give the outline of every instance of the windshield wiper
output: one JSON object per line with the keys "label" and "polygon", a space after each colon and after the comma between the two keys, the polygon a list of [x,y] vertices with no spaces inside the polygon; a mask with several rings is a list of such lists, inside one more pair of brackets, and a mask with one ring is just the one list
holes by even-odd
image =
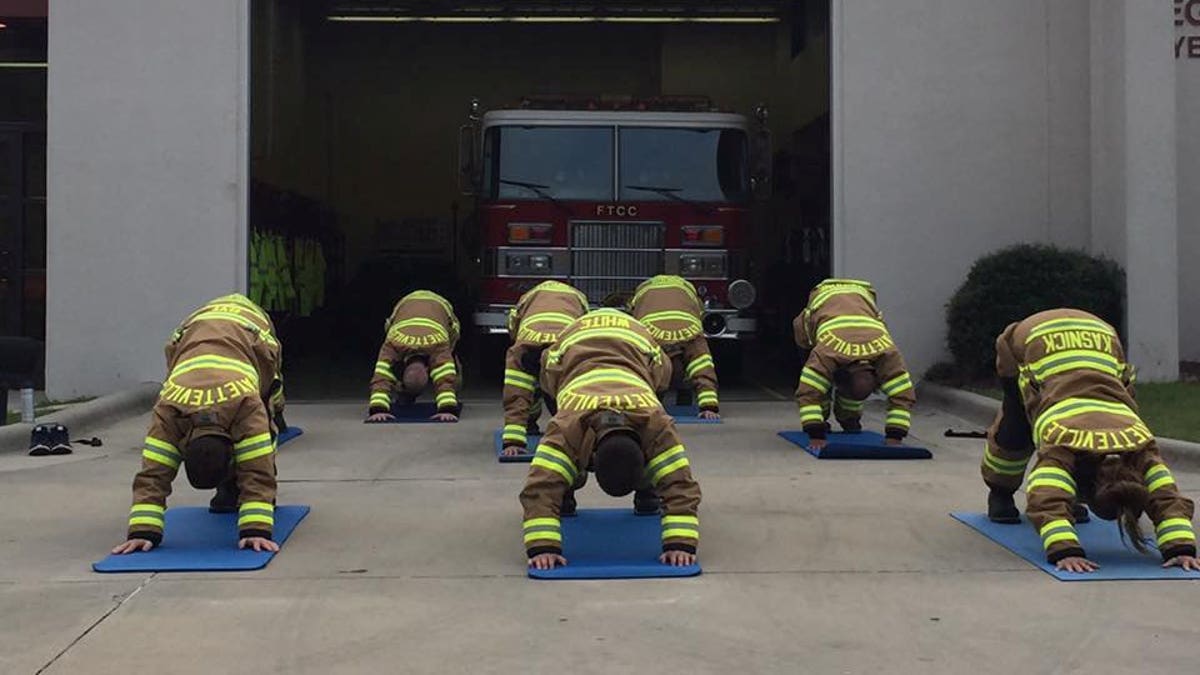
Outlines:
{"label": "windshield wiper", "polygon": [[652,192],[660,195],[677,202],[689,205],[698,210],[705,213],[710,213],[714,210],[709,206],[683,197],[676,193],[683,191],[682,188],[674,187],[635,185],[624,185],[625,189],[640,191]]}
{"label": "windshield wiper", "polygon": [[550,202],[569,216],[573,215],[572,210],[558,200],[548,191],[550,186],[537,183],[499,178],[498,182],[502,184],[507,185],[524,188],[532,192],[538,196]]}

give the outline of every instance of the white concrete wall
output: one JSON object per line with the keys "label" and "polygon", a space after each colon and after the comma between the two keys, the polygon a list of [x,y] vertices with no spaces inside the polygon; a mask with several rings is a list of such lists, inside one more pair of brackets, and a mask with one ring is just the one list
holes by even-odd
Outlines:
{"label": "white concrete wall", "polygon": [[52,398],[99,393],[164,376],[162,344],[187,307],[245,286],[246,221],[247,4],[244,0],[104,0],[56,0],[50,7],[48,281],[47,389]]}
{"label": "white concrete wall", "polygon": [[[1176,60],[1177,90],[1178,205],[1180,357],[1190,361],[1200,361],[1200,59],[1185,56]],[[1200,35],[1200,27],[1188,24],[1175,30],[1178,37]]]}
{"label": "white concrete wall", "polygon": [[1088,89],[1077,81],[1088,72],[1087,0],[847,0],[835,3],[834,40],[835,274],[870,279],[877,284],[889,325],[917,375],[945,354],[945,304],[977,257],[1010,244],[1048,240],[1065,246],[1084,246],[1090,213]]}

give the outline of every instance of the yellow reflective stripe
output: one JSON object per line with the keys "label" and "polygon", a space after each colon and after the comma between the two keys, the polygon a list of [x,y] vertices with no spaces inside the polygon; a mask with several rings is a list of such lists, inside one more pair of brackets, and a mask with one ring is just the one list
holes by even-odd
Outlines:
{"label": "yellow reflective stripe", "polygon": [[458,323],[452,305],[443,297],[435,293],[428,291],[414,291],[401,299],[397,304],[398,306],[409,300],[429,300],[438,303],[445,311],[447,315],[454,324],[457,329]]}
{"label": "yellow reflective stripe", "polygon": [[859,295],[868,301],[873,308],[875,305],[875,300],[869,286],[863,286],[851,281],[849,282],[838,282],[846,284],[829,287],[819,292],[808,305],[808,309],[814,311],[818,309],[827,301],[836,295],[849,294]]}
{"label": "yellow reflective stripe", "polygon": [[214,355],[204,355],[187,359],[177,364],[170,373],[169,378],[172,379],[179,375],[198,370],[207,369],[214,369],[235,372],[247,376],[257,385],[259,378],[258,370],[249,363],[232,358]]}
{"label": "yellow reflective stripe", "polygon": [[431,372],[431,376],[435,382],[448,376],[457,376],[457,370],[455,362],[451,361],[434,368]]}
{"label": "yellow reflective stripe", "polygon": [[825,411],[822,405],[806,405],[799,408],[800,417],[802,422],[815,421],[819,422],[825,420]]}
{"label": "yellow reflective stripe", "polygon": [[1172,541],[1181,540],[1195,540],[1195,534],[1193,526],[1190,520],[1186,518],[1177,517],[1166,519],[1156,525],[1157,545],[1161,548],[1166,544]]}
{"label": "yellow reflective stripe", "polygon": [[1049,320],[1036,325],[1030,332],[1026,340],[1026,344],[1047,333],[1070,329],[1091,330],[1102,332],[1115,338],[1116,334],[1112,327],[1105,322],[1081,317],[1069,317]]}
{"label": "yellow reflective stripe", "polygon": [[457,405],[457,398],[455,392],[451,391],[447,391],[436,394],[435,399],[436,403],[440,407],[447,403],[453,404]]}
{"label": "yellow reflective stripe", "polygon": [[539,444],[531,464],[557,473],[566,479],[568,483],[573,485],[578,472],[573,460],[560,450],[545,444]]}
{"label": "yellow reflective stripe", "polygon": [[1042,539],[1044,548],[1047,550],[1054,544],[1061,541],[1071,541],[1078,542],[1078,538],[1073,526],[1068,520],[1063,519],[1059,519],[1050,522],[1045,525],[1039,530],[1039,534]]}
{"label": "yellow reflective stripe", "polygon": [[883,322],[873,318],[859,315],[849,315],[831,318],[818,325],[816,333],[820,335],[833,330],[848,328],[861,328],[874,329],[886,332],[886,327]]}
{"label": "yellow reflective stripe", "polygon": [[910,376],[906,371],[885,383],[880,387],[881,391],[889,397],[897,395],[912,388],[913,386]]}
{"label": "yellow reflective stripe", "polygon": [[1114,377],[1119,377],[1121,373],[1121,363],[1115,356],[1092,350],[1081,349],[1057,352],[1031,363],[1028,367],[1039,381],[1054,375],[1079,369],[1088,369],[1095,370]]}
{"label": "yellow reflective stripe", "polygon": [[239,293],[234,293],[216,298],[201,309],[220,304],[237,304],[250,312],[260,319],[267,325],[271,325],[271,321],[265,312],[255,303],[245,296]]}
{"label": "yellow reflective stripe", "polygon": [[380,403],[386,406],[390,406],[391,401],[389,393],[383,392],[376,392],[371,394],[370,399],[370,403]]}
{"label": "yellow reflective stripe", "polygon": [[690,465],[682,445],[677,445],[655,458],[647,469],[647,473],[650,477],[651,482],[656,485],[661,482],[664,478],[672,473]]}
{"label": "yellow reflective stripe", "polygon": [[651,392],[651,387],[644,380],[630,372],[616,368],[599,368],[585,373],[573,379],[562,388],[562,393],[572,393],[577,389],[588,385],[602,382],[621,383],[630,385]]}
{"label": "yellow reflective stripe", "polygon": [[131,512],[142,511],[155,512],[153,513],[164,514],[166,509],[165,506],[161,506],[156,504],[146,503],[136,503],[131,508]]}
{"label": "yellow reflective stripe", "polygon": [[1083,398],[1068,398],[1052,406],[1040,415],[1035,422],[1034,438],[1042,438],[1045,427],[1054,422],[1060,422],[1065,419],[1089,413],[1105,413],[1124,417],[1141,422],[1140,418],[1126,404]]}
{"label": "yellow reflective stripe", "polygon": [[901,409],[890,409],[887,414],[885,424],[888,426],[898,427],[908,429],[911,425],[911,412]]}
{"label": "yellow reflective stripe", "polygon": [[1062,490],[1072,495],[1076,494],[1076,485],[1073,476],[1066,470],[1056,467],[1036,467],[1029,476],[1030,480],[1027,490],[1028,493],[1037,488],[1054,488]]}
{"label": "yellow reflective stripe", "polygon": [[800,377],[801,382],[808,385],[822,394],[828,393],[831,387],[829,380],[812,368],[805,366],[802,370]]}
{"label": "yellow reflective stripe", "polygon": [[174,469],[178,468],[183,458],[179,450],[173,444],[147,435],[144,439],[144,445],[142,453],[143,458],[151,460],[168,467]]}
{"label": "yellow reflective stripe", "polygon": [[561,532],[561,524],[559,518],[549,517],[538,517],[523,521],[524,541],[526,545],[534,541],[545,540],[560,542],[562,541]]}
{"label": "yellow reflective stripe", "polygon": [[594,338],[615,338],[632,344],[647,353],[656,353],[661,349],[640,334],[630,329],[615,327],[609,327],[587,328],[579,330],[558,343],[553,349],[553,354],[559,355],[569,347],[580,342]]}
{"label": "yellow reflective stripe", "polygon": [[645,281],[639,286],[630,302],[631,305],[636,305],[645,294],[657,290],[678,289],[683,291],[699,305],[700,300],[693,284],[684,278],[668,275],[658,275]]}
{"label": "yellow reflective stripe", "polygon": [[215,311],[202,311],[202,313],[195,314],[189,318],[185,326],[181,326],[180,330],[184,330],[193,323],[201,321],[216,320],[236,323],[258,334],[264,341],[276,347],[278,343],[269,330],[240,315],[229,312]]}
{"label": "yellow reflective stripe", "polygon": [[701,322],[699,318],[689,312],[677,310],[664,310],[647,314],[639,319],[645,323],[656,323],[660,321],[681,321],[686,323],[690,326],[701,327]]}
{"label": "yellow reflective stripe", "polygon": [[239,527],[251,523],[264,523],[271,526],[274,526],[274,507],[271,503],[265,502],[246,502],[240,505],[238,523]]}
{"label": "yellow reflective stripe", "polygon": [[674,538],[693,539],[698,540],[699,536],[698,530],[684,529],[674,529],[663,530],[662,535],[662,539],[665,540]]}
{"label": "yellow reflective stripe", "polygon": [[157,519],[150,517],[131,517],[128,522],[129,526],[140,525],[147,525],[157,527],[162,530],[165,522],[163,519]]}
{"label": "yellow reflective stripe", "polygon": [[1153,491],[1165,485],[1175,483],[1173,476],[1168,467],[1160,462],[1151,466],[1144,474],[1144,481],[1149,491]]}
{"label": "yellow reflective stripe", "polygon": [[522,527],[524,534],[524,543],[528,545],[533,542],[562,542],[563,538],[562,525],[557,518],[531,518],[523,522]]}
{"label": "yellow reflective stripe", "polygon": [[234,443],[234,449],[241,449],[258,444],[264,441],[269,441],[271,437],[270,432],[265,432]]}
{"label": "yellow reflective stripe", "polygon": [[181,456],[179,450],[171,443],[147,435],[144,439],[144,445],[161,450],[169,454],[177,456]]}
{"label": "yellow reflective stripe", "polygon": [[719,399],[717,393],[712,391],[702,391],[697,394],[697,400],[698,404],[703,405],[710,403],[717,404]]}
{"label": "yellow reflective stripe", "polygon": [[532,392],[536,390],[536,387],[526,382],[517,380],[513,378],[507,377],[503,381],[505,385],[509,385]]}
{"label": "yellow reflective stripe", "polygon": [[568,325],[574,322],[577,317],[572,316],[561,312],[540,312],[526,317],[522,320],[521,324],[544,323],[551,323],[563,325]]}
{"label": "yellow reflective stripe", "polygon": [[418,327],[427,328],[433,331],[438,336],[448,339],[448,334],[445,327],[440,322],[424,317],[411,317],[397,322],[393,323],[389,329],[389,334],[397,332],[403,332],[402,329],[408,327]]}
{"label": "yellow reflective stripe", "polygon": [[698,372],[706,368],[715,368],[715,364],[713,358],[709,355],[705,354],[698,357],[690,362],[686,368],[686,375],[689,377],[693,377]]}
{"label": "yellow reflective stripe", "polygon": [[502,438],[505,441],[518,441],[523,444],[527,441],[527,434],[525,425],[521,424],[506,424],[503,429]]}
{"label": "yellow reflective stripe", "polygon": [[996,456],[991,450],[990,445],[985,444],[984,460],[984,464],[994,472],[1003,475],[1023,475],[1028,461],[1027,459],[1019,460],[1006,460]]}
{"label": "yellow reflective stripe", "polygon": [[377,361],[374,372],[382,376],[391,381],[395,382],[396,380],[391,364],[386,361]]}

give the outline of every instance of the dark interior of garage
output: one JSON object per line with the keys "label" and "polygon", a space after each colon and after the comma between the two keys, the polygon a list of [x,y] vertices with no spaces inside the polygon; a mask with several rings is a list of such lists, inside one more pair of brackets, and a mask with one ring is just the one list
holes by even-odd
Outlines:
{"label": "dark interior of garage", "polygon": [[[812,283],[827,275],[830,190],[828,0],[781,2],[350,2],[304,3],[258,0],[252,4],[250,250],[258,269],[275,264],[265,304],[275,317],[285,348],[289,394],[293,399],[363,397],[384,321],[394,301],[408,289],[431,288],[451,298],[465,321],[472,315],[476,202],[460,191],[458,137],[475,98],[483,109],[505,108],[531,95],[644,99],[673,95],[706,96],[722,110],[747,114],[764,104],[772,140],[772,181],[768,195],[755,203],[750,275],[758,290],[759,335],[752,359],[725,354],[745,351],[744,345],[717,345],[718,361],[744,366],[748,379],[788,388],[794,356],[790,325]],[[468,387],[499,388],[479,362],[496,353],[465,324],[460,350],[468,371]]]}

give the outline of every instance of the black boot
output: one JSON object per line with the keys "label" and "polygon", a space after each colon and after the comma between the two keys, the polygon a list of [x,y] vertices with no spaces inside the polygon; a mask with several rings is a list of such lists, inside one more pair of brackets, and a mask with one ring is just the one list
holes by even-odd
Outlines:
{"label": "black boot", "polygon": [[992,488],[988,496],[988,517],[990,521],[1002,524],[1015,524],[1020,523],[1020,513],[1015,504],[1013,493]]}
{"label": "black boot", "polygon": [[215,495],[210,501],[209,513],[233,513],[238,511],[239,491],[235,479],[231,476],[223,481],[217,486]]}
{"label": "black boot", "polygon": [[526,428],[526,432],[527,436],[537,436],[542,434],[539,428],[536,420],[531,420],[527,422]]}
{"label": "black boot", "polygon": [[577,508],[577,504],[574,493],[574,490],[569,490],[564,496],[560,508],[559,518],[566,517],[572,517],[576,516]]}
{"label": "black boot", "polygon": [[691,390],[685,389],[678,389],[676,392],[676,405],[678,406],[685,407],[693,405],[693,395]]}
{"label": "black boot", "polygon": [[651,490],[637,490],[634,496],[634,513],[638,516],[644,516],[659,515],[661,508],[661,501],[657,495]]}
{"label": "black boot", "polygon": [[1090,514],[1088,508],[1081,502],[1077,501],[1072,504],[1072,515],[1076,524],[1085,523],[1090,522]]}
{"label": "black boot", "polygon": [[842,429],[843,433],[855,434],[862,432],[862,428],[861,419],[854,419],[852,420],[844,420],[846,421],[839,420],[839,424]]}
{"label": "black boot", "polygon": [[49,425],[37,425],[32,429],[29,450],[29,455],[34,456],[45,456],[51,454],[51,433]]}

